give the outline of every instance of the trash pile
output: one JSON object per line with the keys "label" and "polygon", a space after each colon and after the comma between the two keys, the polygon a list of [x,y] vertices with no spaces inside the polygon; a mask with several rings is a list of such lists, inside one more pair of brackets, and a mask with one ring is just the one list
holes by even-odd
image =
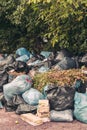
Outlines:
{"label": "trash pile", "polygon": [[74,57],[70,56],[70,54],[64,50],[62,50],[55,55],[54,54],[53,52],[42,51],[39,55],[35,55],[30,53],[27,49],[22,47],[16,50],[15,54],[5,55],[0,55],[0,106],[1,110],[4,107],[6,111],[15,111],[16,114],[20,115],[20,118],[25,121],[32,125],[36,126],[42,124],[46,122],[53,121],[60,122],[58,121],[71,122],[75,119],[74,118],[82,122],[87,123],[87,118],[86,114],[87,108],[87,54],[86,54],[82,57]]}

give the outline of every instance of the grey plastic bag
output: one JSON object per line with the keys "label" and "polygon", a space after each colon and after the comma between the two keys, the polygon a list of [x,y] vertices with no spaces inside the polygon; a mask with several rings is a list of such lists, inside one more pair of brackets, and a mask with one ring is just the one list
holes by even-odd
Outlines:
{"label": "grey plastic bag", "polygon": [[73,114],[72,110],[68,109],[70,110],[58,111],[52,110],[50,113],[50,120],[53,121],[58,122],[62,121],[63,123],[63,121],[67,122],[65,121],[72,122],[73,120]]}

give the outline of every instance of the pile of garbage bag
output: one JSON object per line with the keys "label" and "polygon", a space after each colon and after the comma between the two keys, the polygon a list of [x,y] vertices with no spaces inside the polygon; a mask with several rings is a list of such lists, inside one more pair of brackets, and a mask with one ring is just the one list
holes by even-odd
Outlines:
{"label": "pile of garbage bag", "polygon": [[[64,50],[62,50],[55,55],[53,52],[43,51],[39,55],[35,55],[29,52],[26,48],[22,47],[21,47],[13,54],[8,55],[4,56],[5,55],[0,55],[0,106],[1,110],[4,106],[6,110],[7,111],[15,111],[16,114],[23,114],[30,113],[39,115],[43,116],[48,115],[49,120],[59,122],[59,121],[68,122],[72,122],[74,118],[82,122],[87,123],[86,109],[87,109],[87,77],[87,54],[86,54],[82,57],[72,57],[69,53]],[[42,111],[42,106],[44,109],[44,111]],[[80,68],[84,65],[82,69]],[[49,102],[49,104],[45,104]],[[35,116],[34,117],[37,119]]]}

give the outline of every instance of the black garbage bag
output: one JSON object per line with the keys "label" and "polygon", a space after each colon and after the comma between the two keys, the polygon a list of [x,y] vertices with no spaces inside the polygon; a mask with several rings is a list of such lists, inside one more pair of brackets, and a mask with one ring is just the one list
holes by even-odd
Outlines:
{"label": "black garbage bag", "polygon": [[6,100],[5,100],[3,92],[0,92],[0,101],[3,106],[5,106],[6,102]]}
{"label": "black garbage bag", "polygon": [[30,68],[26,63],[27,62],[20,61],[16,61],[11,64],[3,66],[5,67],[3,68],[7,71],[13,70],[17,72],[25,72],[27,74],[29,72]]}
{"label": "black garbage bag", "polygon": [[21,96],[17,95],[15,95],[12,100],[12,103],[16,106],[20,105],[21,104],[25,103],[25,102]]}
{"label": "black garbage bag", "polygon": [[11,63],[13,64],[6,65],[5,64],[4,69],[8,72],[12,70],[14,70],[14,63],[16,62]]}
{"label": "black garbage bag", "polygon": [[31,62],[27,62],[28,65],[31,70],[33,68],[37,70],[43,66],[46,68],[49,68],[50,69],[52,65],[52,61],[48,59],[43,59],[45,60],[40,61],[42,60],[37,60],[33,62],[29,63]]}
{"label": "black garbage bag", "polygon": [[55,59],[59,61],[63,60],[65,56],[66,57],[71,57],[71,53],[67,50],[66,49],[62,49],[62,50],[57,53],[59,54],[57,54]]}
{"label": "black garbage bag", "polygon": [[44,56],[40,54],[36,54],[35,57],[36,58],[40,60],[44,60],[46,58]]}
{"label": "black garbage bag", "polygon": [[86,84],[82,82],[82,80],[81,79],[77,79],[74,85],[76,91],[80,93],[85,93],[86,91]]}
{"label": "black garbage bag", "polygon": [[14,70],[17,72],[25,72],[27,74],[29,71],[29,66],[24,62],[20,61],[16,61],[14,66]]}
{"label": "black garbage bag", "polygon": [[82,58],[81,63],[87,67],[87,54],[85,54]]}
{"label": "black garbage bag", "polygon": [[34,113],[35,114],[37,110],[37,107],[36,106],[32,106],[25,103],[23,104],[18,105],[17,109],[16,110],[16,114],[20,114],[18,115],[22,114],[29,113]]}
{"label": "black garbage bag", "polygon": [[14,56],[12,54],[8,56],[4,59],[4,60],[0,62],[0,67],[7,65],[12,64],[15,60]]}
{"label": "black garbage bag", "polygon": [[37,60],[37,58],[35,57],[30,58],[27,62],[27,64],[30,64]]}
{"label": "black garbage bag", "polygon": [[10,112],[11,111],[15,111],[17,109],[18,105],[23,104],[26,102],[23,100],[24,99],[20,97],[22,96],[16,95],[14,96],[13,97],[11,100],[7,101],[6,100],[4,106],[5,104],[5,110]]}
{"label": "black garbage bag", "polygon": [[51,68],[52,64],[50,60],[46,59],[48,60],[44,60],[37,64],[32,67],[36,68],[35,67],[39,68],[43,66],[49,68]]}
{"label": "black garbage bag", "polygon": [[76,65],[76,68],[80,68],[79,60],[79,56],[74,56],[71,58],[75,61]]}
{"label": "black garbage bag", "polygon": [[5,70],[0,70],[0,92],[3,92],[3,85],[7,83],[8,83],[8,76],[9,76]]}
{"label": "black garbage bag", "polygon": [[52,85],[49,85],[46,91],[47,95],[47,97],[49,100],[51,110],[55,110],[60,111],[68,109],[73,109],[74,107],[74,100],[75,88],[66,86],[64,87]]}
{"label": "black garbage bag", "polygon": [[65,70],[69,69],[76,68],[76,64],[75,60],[68,57],[66,57],[62,60],[57,64],[56,64],[54,68],[57,69],[58,68],[60,70]]}
{"label": "black garbage bag", "polygon": [[14,111],[17,113],[15,114],[22,114],[31,112],[32,113],[36,113],[37,107],[35,106],[33,106],[26,104],[24,100],[22,100],[24,99],[20,97],[22,96],[16,95],[15,95],[12,100],[6,102],[5,100],[5,110],[9,112]]}
{"label": "black garbage bag", "polygon": [[11,112],[16,110],[17,108],[18,107],[14,105],[11,99],[10,101],[6,101],[4,105],[5,106],[5,110],[8,112]]}

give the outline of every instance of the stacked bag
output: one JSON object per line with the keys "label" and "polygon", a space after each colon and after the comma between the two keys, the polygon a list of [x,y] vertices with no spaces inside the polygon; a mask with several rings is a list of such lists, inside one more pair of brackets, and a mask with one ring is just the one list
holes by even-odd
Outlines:
{"label": "stacked bag", "polygon": [[45,118],[49,118],[50,112],[49,100],[39,100],[39,102],[37,110],[37,116],[38,116],[42,118],[47,117]]}
{"label": "stacked bag", "polygon": [[47,99],[49,100],[51,112],[50,110],[50,120],[53,121],[59,122],[60,121],[66,121],[70,122],[73,121],[73,114],[74,104],[74,100],[75,88],[66,86],[65,87],[57,86],[53,84],[48,84],[50,85],[46,86],[44,92]]}

